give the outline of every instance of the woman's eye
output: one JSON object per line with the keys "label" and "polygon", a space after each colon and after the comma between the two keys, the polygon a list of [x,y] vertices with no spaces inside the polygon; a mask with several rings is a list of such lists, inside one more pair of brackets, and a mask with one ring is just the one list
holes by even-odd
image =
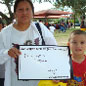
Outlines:
{"label": "woman's eye", "polygon": [[18,12],[23,12],[23,9],[18,9]]}
{"label": "woman's eye", "polygon": [[29,9],[30,8],[26,8],[27,12]]}

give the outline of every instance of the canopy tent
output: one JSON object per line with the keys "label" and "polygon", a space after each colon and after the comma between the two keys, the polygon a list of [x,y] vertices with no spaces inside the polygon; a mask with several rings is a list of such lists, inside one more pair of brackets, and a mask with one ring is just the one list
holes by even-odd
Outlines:
{"label": "canopy tent", "polygon": [[[48,19],[52,19],[65,18],[69,18],[69,16],[64,16],[66,15],[62,16],[64,15],[58,15],[60,16],[56,15],[58,16],[54,15],[56,16],[50,15],[52,16],[47,16],[47,18]],[[34,16],[35,19],[42,19],[46,18],[45,16]]]}
{"label": "canopy tent", "polygon": [[[34,18],[55,18],[53,19],[61,17],[61,15],[63,15],[74,14],[72,12],[68,12],[55,10],[52,10],[48,9],[50,10],[45,10],[39,11],[34,13]],[[67,17],[67,16],[66,15],[66,17]]]}

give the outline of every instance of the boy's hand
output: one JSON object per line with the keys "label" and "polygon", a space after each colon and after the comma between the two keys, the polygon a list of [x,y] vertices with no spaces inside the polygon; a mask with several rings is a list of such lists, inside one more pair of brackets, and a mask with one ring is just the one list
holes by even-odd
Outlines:
{"label": "boy's hand", "polygon": [[54,83],[56,83],[60,82],[60,80],[53,80]]}

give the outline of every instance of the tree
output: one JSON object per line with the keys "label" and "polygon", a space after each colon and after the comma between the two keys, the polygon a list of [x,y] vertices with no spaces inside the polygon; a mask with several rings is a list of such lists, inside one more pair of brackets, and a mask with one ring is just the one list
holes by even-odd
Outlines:
{"label": "tree", "polygon": [[80,16],[85,15],[86,9],[86,0],[58,0],[55,4],[56,7],[62,6],[62,7],[66,6],[71,7],[75,15],[76,15]]}
{"label": "tree", "polygon": [[12,5],[13,7],[14,0],[3,0],[1,1],[0,2],[1,4],[5,4],[8,10],[9,16],[9,17],[5,14],[1,12],[0,11],[0,16],[4,19],[6,20],[7,24],[11,23],[13,19],[13,14],[11,10]]}
{"label": "tree", "polygon": [[41,2],[48,2],[53,3],[51,2],[56,2],[58,0],[32,0],[33,4],[35,2],[43,3]]}
{"label": "tree", "polygon": [[58,0],[55,4],[55,5],[57,8],[61,6],[63,7],[66,6],[70,7],[73,11],[74,15],[74,29],[75,27],[75,18],[79,18],[78,19],[80,23],[80,18],[83,16],[85,16],[86,8],[86,0]]}
{"label": "tree", "polygon": [[[0,11],[0,16],[4,19],[6,20],[7,24],[10,24],[12,22],[13,18],[13,11],[12,13],[11,8],[13,5],[15,0],[1,0],[0,3],[6,5],[8,11],[9,17],[4,13]],[[33,3],[38,2],[40,3],[45,2],[50,2],[51,3],[57,1],[55,0],[31,0]]]}
{"label": "tree", "polygon": [[[6,20],[7,24],[10,24],[12,22],[13,18],[13,11],[12,13],[11,8],[13,5],[15,0],[1,0],[0,3],[6,5],[8,11],[9,17],[4,13],[0,11],[0,16],[4,19]],[[40,3],[45,2],[50,2],[51,4],[52,1],[56,1],[54,0],[31,0],[33,3],[38,2]]]}

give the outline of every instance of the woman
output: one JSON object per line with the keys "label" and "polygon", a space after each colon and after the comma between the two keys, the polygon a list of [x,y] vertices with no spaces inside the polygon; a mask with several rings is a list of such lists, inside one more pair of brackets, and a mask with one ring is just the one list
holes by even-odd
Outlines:
{"label": "woman", "polygon": [[[39,81],[37,80],[33,80],[25,81],[19,80],[17,79],[17,75],[15,71],[16,68],[15,59],[16,58],[22,53],[16,48],[12,46],[13,42],[15,44],[22,45],[26,44],[27,40],[29,42],[31,42],[27,44],[36,45],[42,45],[42,40],[39,32],[36,27],[35,23],[31,21],[33,17],[34,12],[34,8],[32,2],[29,0],[17,0],[15,1],[14,10],[14,14],[16,21],[16,23],[11,24],[2,30],[0,34],[0,40],[3,40],[1,41],[0,42],[0,64],[4,64],[5,62],[5,86],[37,86],[37,85]],[[40,25],[42,32],[43,37],[46,45],[57,45],[55,38],[53,36],[46,27],[42,24],[40,24]]]}
{"label": "woman", "polygon": [[[4,64],[2,65],[0,65],[0,86],[4,86]],[[0,19],[0,33],[2,29],[3,29],[4,25],[1,18]],[[0,39],[0,41],[1,41],[1,40]]]}

